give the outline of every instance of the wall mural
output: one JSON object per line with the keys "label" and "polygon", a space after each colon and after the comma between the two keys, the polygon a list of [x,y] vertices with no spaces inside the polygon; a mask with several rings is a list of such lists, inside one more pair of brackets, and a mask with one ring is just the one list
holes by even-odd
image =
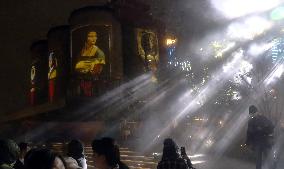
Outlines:
{"label": "wall mural", "polygon": [[80,55],[77,59],[77,61],[75,67],[75,71],[80,74],[89,74],[92,76],[97,76],[102,72],[103,66],[104,64],[105,66],[105,55],[103,51],[96,45],[97,37],[97,33],[94,31],[89,31],[85,43],[82,49],[81,50]]}
{"label": "wall mural", "polygon": [[53,102],[56,91],[57,93],[56,88],[56,82],[57,76],[58,70],[57,72],[58,66],[58,64],[57,59],[54,53],[55,52],[51,52],[49,55],[49,62],[48,66],[49,65],[48,77],[49,95],[49,101],[52,102]]}
{"label": "wall mural", "polygon": [[35,62],[32,66],[31,64],[30,77],[31,88],[30,91],[30,103],[31,105],[35,105],[36,95],[36,74],[37,72]]}
{"label": "wall mural", "polygon": [[97,83],[101,80],[106,79],[109,75],[109,66],[108,59],[110,51],[110,45],[109,47],[110,41],[110,26],[89,25],[85,27],[77,29],[72,32],[72,51],[73,71],[77,80],[76,84],[77,90],[77,94],[83,96],[93,96],[99,90]]}
{"label": "wall mural", "polygon": [[136,35],[137,43],[138,53],[142,60],[143,60],[144,64],[145,71],[152,71],[153,74],[152,79],[153,81],[157,81],[156,75],[158,66],[159,59],[159,55],[158,40],[157,35],[154,31],[150,30],[142,29],[138,28],[137,30],[136,28]]}

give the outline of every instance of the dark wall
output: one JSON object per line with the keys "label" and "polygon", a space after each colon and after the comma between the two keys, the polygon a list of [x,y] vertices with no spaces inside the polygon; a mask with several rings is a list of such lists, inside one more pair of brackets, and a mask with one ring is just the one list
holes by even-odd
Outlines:
{"label": "dark wall", "polygon": [[30,55],[29,51],[31,43],[40,39],[45,39],[48,31],[51,27],[68,24],[68,19],[71,12],[76,9],[86,6],[99,4],[103,4],[106,0],[0,0],[0,20],[1,24],[0,29],[1,34],[0,37],[1,42],[0,49],[1,54],[0,55],[1,60],[0,65],[0,114],[12,112],[21,109],[27,105],[27,98],[29,87],[29,75]]}

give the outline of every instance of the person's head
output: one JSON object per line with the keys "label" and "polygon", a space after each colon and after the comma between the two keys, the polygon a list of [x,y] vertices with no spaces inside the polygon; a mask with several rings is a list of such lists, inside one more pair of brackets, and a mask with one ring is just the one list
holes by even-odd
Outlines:
{"label": "person's head", "polygon": [[113,138],[109,137],[104,137],[102,138],[103,142],[104,142],[114,145],[115,145],[116,157],[117,155],[119,162],[120,160],[120,152],[119,148],[116,144],[115,140]]}
{"label": "person's head", "polygon": [[90,31],[89,33],[88,31],[87,40],[87,45],[95,45],[97,40],[97,33],[94,31]]}
{"label": "person's head", "polygon": [[115,140],[113,138],[109,137],[104,137],[100,139],[103,141],[103,142],[115,145]]}
{"label": "person's head", "polygon": [[64,159],[58,154],[48,149],[44,148],[36,148],[38,149],[33,149],[28,152],[25,157],[25,164],[24,164],[26,169],[66,169],[66,165]]}
{"label": "person's head", "polygon": [[165,139],[163,145],[164,143],[163,151],[162,160],[168,158],[178,158],[179,156],[178,151],[178,147],[174,140],[170,138],[167,138]]}
{"label": "person's head", "polygon": [[6,139],[1,139],[0,142],[0,165],[3,164],[9,164],[9,165],[13,163],[18,159],[19,155],[19,148],[17,144],[12,140]]}
{"label": "person's head", "polygon": [[92,143],[92,147],[94,156],[94,160],[96,167],[100,169],[104,169],[116,167],[119,162],[119,157],[118,146],[114,144],[113,140],[102,138],[104,139],[94,140]]}
{"label": "person's head", "polygon": [[76,159],[83,157],[84,157],[84,147],[82,142],[78,140],[74,139],[75,140],[72,140],[68,143],[67,148],[67,155]]}
{"label": "person's head", "polygon": [[258,111],[257,107],[253,105],[252,104],[249,108],[249,115],[251,116],[255,116]]}
{"label": "person's head", "polygon": [[29,145],[27,144],[29,143],[21,142],[18,144],[20,150],[20,154],[19,158],[24,158],[24,157],[26,154],[30,149]]}

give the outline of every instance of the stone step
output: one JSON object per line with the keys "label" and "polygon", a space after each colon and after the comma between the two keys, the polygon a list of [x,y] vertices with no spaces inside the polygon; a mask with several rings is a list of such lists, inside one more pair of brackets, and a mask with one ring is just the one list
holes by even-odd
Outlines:
{"label": "stone step", "polygon": [[[134,166],[136,168],[156,168],[157,165],[158,164],[152,161],[147,161],[144,159],[139,160],[135,159],[137,160],[127,159],[122,159],[120,160],[129,166]],[[92,166],[93,162],[94,162],[92,158],[87,158],[87,161],[88,165]]]}
{"label": "stone step", "polygon": [[131,169],[153,169],[151,168],[140,167],[134,166],[127,166]]}
{"label": "stone step", "polygon": [[[139,167],[135,166],[127,166],[131,169],[155,169],[153,168]],[[88,169],[95,169],[95,167],[93,166],[88,165]]]}
{"label": "stone step", "polygon": [[[128,165],[129,168],[132,169],[156,169],[157,164],[155,161],[154,157],[150,157],[142,155],[139,155],[139,153],[134,151],[131,151],[129,148],[125,147],[120,147],[121,161]],[[85,145],[84,149],[86,157],[88,168],[89,169],[95,169],[94,165],[93,156],[93,151],[91,146],[89,145]],[[66,149],[66,144],[64,143],[54,143],[50,145],[53,150],[59,153],[62,153],[64,149],[65,147]]]}
{"label": "stone step", "polygon": [[133,151],[127,150],[123,150],[121,151],[120,149],[120,154],[126,154],[124,155],[132,154],[136,154],[138,153]]}
{"label": "stone step", "polygon": [[149,162],[141,161],[127,160],[120,160],[122,161],[129,164],[129,163],[132,164],[137,164],[140,165],[138,164],[143,165],[157,165],[157,163],[155,162]]}
{"label": "stone step", "polygon": [[141,160],[146,161],[151,161],[149,162],[154,161],[154,158],[153,157],[139,156],[135,156],[125,155],[121,155],[121,159],[123,160],[127,160],[127,159],[139,161]]}

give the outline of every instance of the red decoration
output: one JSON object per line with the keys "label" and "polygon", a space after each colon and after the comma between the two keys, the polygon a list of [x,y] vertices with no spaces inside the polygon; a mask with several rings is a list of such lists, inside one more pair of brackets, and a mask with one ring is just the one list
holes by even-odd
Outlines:
{"label": "red decoration", "polygon": [[93,84],[92,86],[92,81],[88,80],[81,80],[80,85],[80,89],[84,91],[83,92],[84,96],[88,96],[89,97],[93,95],[92,92],[92,88]]}
{"label": "red decoration", "polygon": [[33,87],[30,92],[30,103],[32,106],[35,105],[35,90]]}
{"label": "red decoration", "polygon": [[52,103],[54,101],[55,89],[55,79],[50,79],[49,82],[49,101]]}

